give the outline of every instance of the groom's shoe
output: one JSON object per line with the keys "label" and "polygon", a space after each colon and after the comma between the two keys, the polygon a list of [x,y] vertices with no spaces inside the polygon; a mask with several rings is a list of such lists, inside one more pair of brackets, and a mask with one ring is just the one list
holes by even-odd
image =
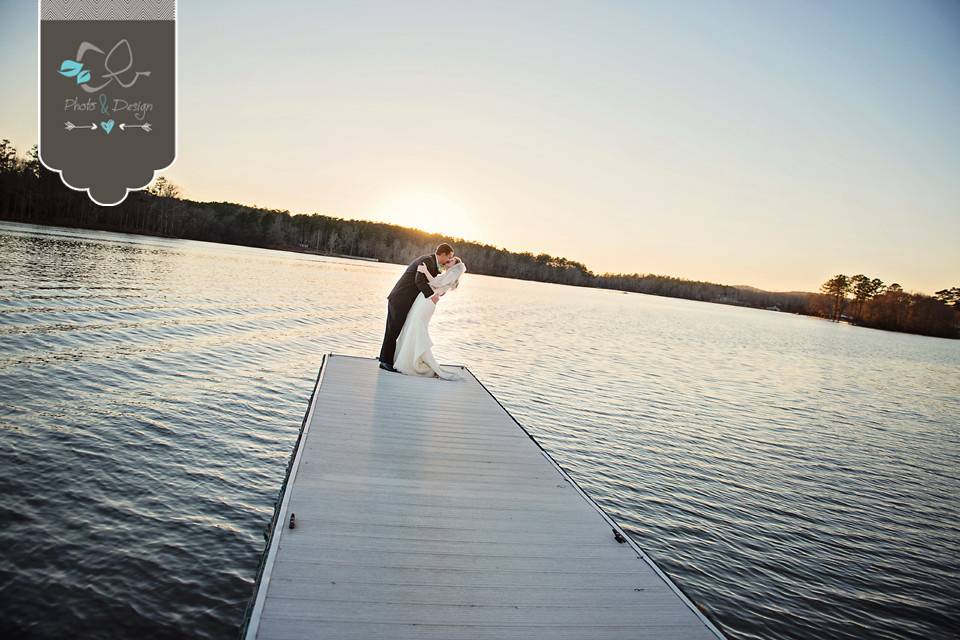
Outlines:
{"label": "groom's shoe", "polygon": [[380,368],[387,371],[392,372],[398,372],[394,367],[389,364],[386,363],[381,361],[379,365]]}

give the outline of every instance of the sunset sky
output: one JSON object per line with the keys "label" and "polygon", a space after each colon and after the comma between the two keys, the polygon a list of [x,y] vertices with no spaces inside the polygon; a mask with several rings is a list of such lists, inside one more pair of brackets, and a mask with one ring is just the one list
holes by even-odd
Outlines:
{"label": "sunset sky", "polygon": [[[780,290],[813,290],[834,273],[863,273],[927,293],[960,283],[960,2],[883,2],[318,2],[180,2],[179,7],[179,150],[176,164],[165,172],[193,200],[225,200],[299,212],[388,221],[482,241],[513,250],[543,251],[584,262],[596,272],[648,272]],[[4,0],[0,9],[1,134],[23,151],[36,142],[36,2]]]}

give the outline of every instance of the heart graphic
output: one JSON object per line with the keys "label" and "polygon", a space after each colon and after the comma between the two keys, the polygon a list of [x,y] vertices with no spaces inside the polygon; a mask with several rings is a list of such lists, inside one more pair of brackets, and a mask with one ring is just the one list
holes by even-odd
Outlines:
{"label": "heart graphic", "polygon": [[101,128],[108,134],[112,131],[115,123],[113,119],[106,121],[101,121],[100,124]]}

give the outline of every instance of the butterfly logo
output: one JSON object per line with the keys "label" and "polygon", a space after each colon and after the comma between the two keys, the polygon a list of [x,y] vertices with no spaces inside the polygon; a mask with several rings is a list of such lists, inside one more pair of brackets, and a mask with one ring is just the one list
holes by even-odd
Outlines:
{"label": "butterfly logo", "polygon": [[[124,38],[117,42],[108,54],[94,44],[85,41],[80,44],[75,59],[66,59],[61,62],[59,73],[66,77],[75,79],[76,83],[89,93],[100,91],[114,81],[126,88],[132,87],[141,76],[150,76],[151,71],[130,71],[133,66],[133,50],[128,40]],[[91,70],[84,67],[84,57],[91,52],[103,56],[102,66],[105,72],[98,77],[107,80],[98,86],[89,85],[92,79]]]}

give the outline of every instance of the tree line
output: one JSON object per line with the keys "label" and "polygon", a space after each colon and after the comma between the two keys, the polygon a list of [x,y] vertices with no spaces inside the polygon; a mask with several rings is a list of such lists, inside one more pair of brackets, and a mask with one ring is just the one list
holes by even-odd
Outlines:
{"label": "tree line", "polygon": [[260,208],[229,202],[197,202],[181,197],[179,187],[160,176],[148,190],[131,192],[122,204],[108,208],[94,204],[84,193],[67,188],[56,173],[41,166],[35,145],[22,157],[7,139],[0,143],[0,219],[39,224],[125,232],[321,254],[372,258],[384,262],[404,264],[417,255],[431,252],[439,242],[450,241],[474,273],[578,286],[594,287],[819,316],[837,320],[846,319],[866,326],[946,337],[960,337],[957,299],[939,294],[933,297],[900,291],[898,285],[883,286],[879,281],[847,279],[848,285],[824,285],[820,293],[798,292],[770,292],[750,287],[732,286],[654,274],[595,274],[582,263],[543,253],[515,252],[493,246],[386,223],[344,219],[320,214],[292,214],[286,210]]}
{"label": "tree line", "polygon": [[958,337],[958,319],[960,315],[960,286],[938,291],[932,296],[905,292],[899,283],[887,285],[878,279],[859,274],[849,277],[843,274],[838,274],[821,285],[821,291],[827,299],[829,314],[819,313],[836,321],[846,320],[853,324],[882,329],[944,337]]}

